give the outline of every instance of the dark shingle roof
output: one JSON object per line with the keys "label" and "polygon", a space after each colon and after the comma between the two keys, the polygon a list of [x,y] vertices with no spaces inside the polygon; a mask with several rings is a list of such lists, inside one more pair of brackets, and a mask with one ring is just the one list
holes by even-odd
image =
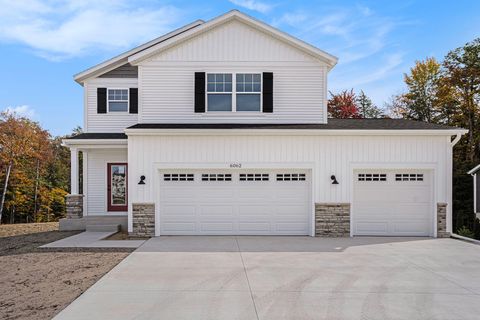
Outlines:
{"label": "dark shingle roof", "polygon": [[[453,130],[461,128],[418,121],[399,119],[329,119],[327,124],[258,124],[254,123],[238,124],[190,124],[158,123],[142,123],[131,126],[129,129],[269,129],[325,130]],[[66,139],[127,139],[127,135],[123,133],[83,133]]]}
{"label": "dark shingle roof", "polygon": [[68,140],[73,139],[75,140],[80,139],[78,140],[93,139],[127,139],[127,136],[123,133],[83,133],[76,135],[65,139]]}
{"label": "dark shingle roof", "polygon": [[237,124],[177,124],[155,123],[142,123],[131,126],[129,129],[294,129],[325,130],[451,130],[460,128],[448,126],[418,121],[399,119],[329,119],[327,124],[259,124],[255,123]]}

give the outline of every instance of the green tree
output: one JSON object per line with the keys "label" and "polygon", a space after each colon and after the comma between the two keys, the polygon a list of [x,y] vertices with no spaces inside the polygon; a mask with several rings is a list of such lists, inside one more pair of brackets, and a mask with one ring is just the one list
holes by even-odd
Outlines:
{"label": "green tree", "polygon": [[441,65],[437,62],[435,58],[428,58],[423,61],[416,61],[415,66],[411,68],[409,74],[404,74],[404,81],[407,86],[408,90],[401,99],[401,101],[405,106],[408,111],[406,115],[408,118],[423,121],[432,122],[437,119],[437,97],[439,81],[441,74]]}
{"label": "green tree", "polygon": [[24,162],[42,158],[45,147],[48,143],[49,136],[48,132],[42,129],[39,124],[32,121],[27,118],[19,116],[15,113],[3,112],[0,115],[0,160],[4,164],[6,171],[3,183],[3,191],[0,200],[0,224],[3,213],[9,183],[12,172],[16,165]]}
{"label": "green tree", "polygon": [[479,130],[480,121],[480,37],[473,41],[448,53],[443,63],[445,71],[445,82],[452,91],[452,100],[456,103],[455,118],[453,122],[469,130],[467,142],[465,146],[465,151],[467,159],[471,162],[476,162],[480,161],[480,128]]}
{"label": "green tree", "polygon": [[395,96],[389,104],[390,111],[401,117],[466,128],[469,132],[467,138],[461,139],[454,150],[453,159],[453,230],[466,229],[473,230],[476,238],[480,238],[480,225],[473,212],[472,178],[465,173],[480,162],[480,38],[449,52],[442,63],[437,62],[434,58],[429,58],[424,61],[417,61],[408,74],[404,78],[407,88],[407,92]]}
{"label": "green tree", "polygon": [[358,93],[356,100],[356,101],[360,116],[363,118],[382,118],[385,116],[383,110],[382,110],[375,105],[374,104],[370,98],[365,94],[363,90],[361,90],[359,95]]}

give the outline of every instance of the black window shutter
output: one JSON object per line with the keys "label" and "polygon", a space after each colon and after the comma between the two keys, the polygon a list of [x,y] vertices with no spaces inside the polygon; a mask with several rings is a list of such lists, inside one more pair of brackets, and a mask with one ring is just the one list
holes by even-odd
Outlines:
{"label": "black window shutter", "polygon": [[195,113],[204,113],[205,111],[205,72],[195,72],[195,84],[194,105],[194,109]]}
{"label": "black window shutter", "polygon": [[97,88],[97,113],[107,113],[107,89],[105,88]]}
{"label": "black window shutter", "polygon": [[138,88],[130,88],[129,91],[129,113],[134,114],[138,114]]}
{"label": "black window shutter", "polygon": [[264,72],[263,75],[263,112],[268,113],[272,113],[273,111],[273,73],[271,72]]}

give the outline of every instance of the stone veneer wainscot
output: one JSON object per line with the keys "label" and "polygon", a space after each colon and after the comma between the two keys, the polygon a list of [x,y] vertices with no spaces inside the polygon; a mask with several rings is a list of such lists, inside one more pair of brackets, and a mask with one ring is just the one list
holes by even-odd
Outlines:
{"label": "stone veneer wainscot", "polygon": [[447,204],[445,203],[437,203],[437,238],[446,238],[450,237],[450,233],[446,231],[446,222],[447,208]]}
{"label": "stone veneer wainscot", "polygon": [[79,219],[83,218],[83,201],[84,195],[80,194],[70,194],[66,196],[66,218],[69,219]]}
{"label": "stone veneer wainscot", "polygon": [[131,235],[141,237],[153,237],[155,234],[155,203],[132,203],[132,214],[133,230]]}
{"label": "stone veneer wainscot", "polygon": [[315,203],[315,236],[322,237],[350,237],[350,203]]}

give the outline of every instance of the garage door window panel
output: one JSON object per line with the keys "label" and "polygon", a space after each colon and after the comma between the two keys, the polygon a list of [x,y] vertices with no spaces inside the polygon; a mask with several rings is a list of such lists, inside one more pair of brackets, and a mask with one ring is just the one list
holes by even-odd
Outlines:
{"label": "garage door window panel", "polygon": [[174,173],[176,174],[165,174],[163,175],[164,179],[164,181],[194,181],[194,174],[178,174]]}
{"label": "garage door window panel", "polygon": [[269,174],[266,174],[257,173],[253,174],[240,174],[239,176],[239,180],[242,181],[269,181]]}
{"label": "garage door window panel", "polygon": [[385,181],[387,181],[387,174],[383,173],[362,173],[358,174],[358,181],[365,182]]}
{"label": "garage door window panel", "polygon": [[216,174],[210,173],[212,174],[202,174],[202,181],[232,181],[232,175],[230,174]]}
{"label": "garage door window panel", "polygon": [[395,181],[423,181],[424,179],[424,175],[422,174],[395,174]]}
{"label": "garage door window panel", "polygon": [[276,180],[279,181],[305,181],[306,179],[306,175],[301,173],[295,173],[289,174],[291,173],[288,173],[284,174],[277,174],[276,176]]}

